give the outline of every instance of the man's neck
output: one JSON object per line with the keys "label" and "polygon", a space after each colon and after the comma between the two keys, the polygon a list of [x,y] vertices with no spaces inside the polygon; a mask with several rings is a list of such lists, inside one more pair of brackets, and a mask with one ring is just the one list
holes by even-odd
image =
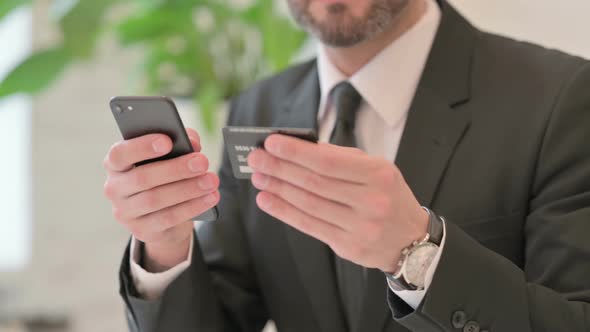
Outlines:
{"label": "man's neck", "polygon": [[365,65],[385,48],[399,38],[420,20],[427,10],[427,4],[425,0],[421,0],[417,1],[411,0],[408,5],[389,29],[371,39],[350,47],[346,48],[331,47],[327,46],[325,48],[327,57],[340,71],[348,77],[350,77]]}

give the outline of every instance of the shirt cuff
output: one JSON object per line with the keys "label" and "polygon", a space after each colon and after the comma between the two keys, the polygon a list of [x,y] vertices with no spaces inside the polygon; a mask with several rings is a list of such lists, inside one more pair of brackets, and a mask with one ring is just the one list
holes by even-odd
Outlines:
{"label": "shirt cuff", "polygon": [[132,279],[140,297],[146,300],[155,300],[161,297],[167,287],[183,272],[189,267],[191,262],[194,242],[194,235],[191,239],[188,256],[186,260],[167,270],[159,273],[151,273],[142,268],[139,263],[141,253],[137,241],[133,236],[130,251],[130,270]]}
{"label": "shirt cuff", "polygon": [[446,241],[446,226],[443,221],[443,237],[437,253],[432,262],[430,266],[426,272],[425,279],[425,286],[423,290],[414,290],[416,291],[407,290],[397,291],[390,287],[391,291],[393,292],[415,310],[419,306],[426,294],[433,279],[433,277],[441,257],[442,252]]}

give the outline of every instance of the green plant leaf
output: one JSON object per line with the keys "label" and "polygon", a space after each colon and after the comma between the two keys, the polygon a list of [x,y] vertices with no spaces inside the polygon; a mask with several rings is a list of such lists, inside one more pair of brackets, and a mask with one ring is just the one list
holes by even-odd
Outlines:
{"label": "green plant leaf", "polygon": [[0,3],[0,20],[17,8],[31,3],[31,0],[1,0]]}
{"label": "green plant leaf", "polygon": [[268,0],[258,0],[255,5],[250,7],[240,14],[241,19],[250,24],[258,25],[265,16],[273,14],[273,2]]}
{"label": "green plant leaf", "polygon": [[106,11],[112,7],[118,0],[78,0],[77,4],[70,9],[59,21],[64,37],[63,43],[65,47],[74,57],[88,59],[94,55],[94,51],[100,30],[103,25],[103,18]]}
{"label": "green plant leaf", "polygon": [[255,6],[251,7],[240,15],[244,21],[256,27],[260,31],[263,41],[263,54],[267,64],[271,72],[275,72],[283,69],[291,63],[292,58],[302,46],[307,38],[307,34],[299,28],[294,25],[288,17],[285,17],[276,12],[275,5],[273,0],[259,0]]}
{"label": "green plant leaf", "polygon": [[128,45],[141,42],[146,42],[152,39],[180,30],[178,26],[178,14],[171,11],[158,9],[154,10],[145,11],[137,15],[131,16],[115,27],[120,42],[124,45]]}
{"label": "green plant leaf", "polygon": [[264,50],[264,54],[272,71],[278,71],[287,67],[291,62],[292,58],[296,52],[300,49],[307,37],[306,33],[294,27],[292,23],[287,18],[283,18],[276,15],[268,15],[263,19],[262,31]]}
{"label": "green plant leaf", "polygon": [[35,94],[47,88],[62,72],[70,60],[67,52],[62,48],[53,48],[36,53],[26,59],[11,72],[10,72],[0,84],[0,98],[17,93],[22,93]]}
{"label": "green plant leaf", "polygon": [[168,0],[135,0],[133,1],[135,5],[136,6],[141,9],[151,9],[159,7],[165,5]]}
{"label": "green plant leaf", "polygon": [[222,102],[222,92],[218,84],[211,82],[199,88],[196,100],[199,106],[200,111],[201,119],[208,134],[212,134],[216,128],[216,113]]}

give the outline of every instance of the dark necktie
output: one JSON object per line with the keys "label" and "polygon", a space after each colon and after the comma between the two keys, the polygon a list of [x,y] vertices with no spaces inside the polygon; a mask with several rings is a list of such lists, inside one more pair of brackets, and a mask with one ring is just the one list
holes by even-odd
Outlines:
{"label": "dark necktie", "polygon": [[[330,139],[331,144],[350,147],[355,147],[357,146],[354,134],[356,115],[360,105],[362,98],[353,86],[347,82],[342,82],[333,88],[332,93],[332,99],[337,115],[336,123]],[[364,291],[364,269],[358,265],[334,255],[335,259],[335,267],[337,280],[341,301],[345,311],[350,332],[355,329],[358,322]]]}

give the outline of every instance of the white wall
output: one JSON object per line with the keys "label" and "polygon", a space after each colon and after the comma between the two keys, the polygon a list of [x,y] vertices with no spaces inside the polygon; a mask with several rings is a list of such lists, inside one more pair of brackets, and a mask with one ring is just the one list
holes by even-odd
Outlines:
{"label": "white wall", "polygon": [[[0,100],[0,249],[0,271],[13,271],[22,269],[30,260],[31,230],[30,213],[31,209],[30,188],[30,120],[31,104],[29,98],[22,96],[16,96]],[[31,15],[29,10],[23,9],[13,13],[0,22],[0,48],[2,49],[0,57],[0,78],[4,77],[19,61],[31,51]]]}
{"label": "white wall", "polygon": [[474,24],[487,30],[521,39],[538,43],[548,47],[558,48],[574,54],[590,58],[590,21],[587,17],[590,13],[590,0],[584,0],[449,0],[453,4],[463,13],[471,19]]}

